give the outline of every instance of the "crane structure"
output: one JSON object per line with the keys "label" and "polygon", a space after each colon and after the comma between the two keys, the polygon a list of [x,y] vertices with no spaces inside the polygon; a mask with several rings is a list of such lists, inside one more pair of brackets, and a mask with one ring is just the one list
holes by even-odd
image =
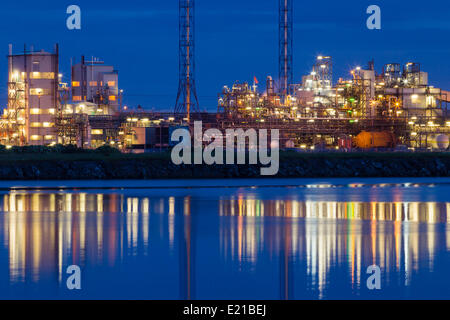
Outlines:
{"label": "crane structure", "polygon": [[187,121],[190,122],[190,116],[192,111],[199,112],[199,106],[195,82],[195,17],[195,0],[179,0],[179,85],[175,108],[175,113],[182,113],[186,114]]}

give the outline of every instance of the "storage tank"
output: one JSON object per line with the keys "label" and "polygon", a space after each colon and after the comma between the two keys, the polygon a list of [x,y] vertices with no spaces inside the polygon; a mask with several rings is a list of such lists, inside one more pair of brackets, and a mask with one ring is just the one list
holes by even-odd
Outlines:
{"label": "storage tank", "polygon": [[432,136],[431,141],[432,146],[434,149],[445,150],[449,148],[450,143],[448,135],[443,134],[440,134]]}
{"label": "storage tank", "polygon": [[386,131],[380,132],[370,132],[362,131],[355,139],[355,143],[358,148],[366,149],[373,148],[394,148],[396,144],[396,138],[394,134],[390,132]]}

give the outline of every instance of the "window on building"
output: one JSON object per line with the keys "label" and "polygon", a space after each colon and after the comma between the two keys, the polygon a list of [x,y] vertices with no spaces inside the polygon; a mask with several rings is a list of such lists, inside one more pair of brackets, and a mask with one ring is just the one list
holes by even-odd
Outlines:
{"label": "window on building", "polygon": [[50,91],[47,89],[37,88],[33,88],[31,89],[30,90],[30,95],[35,96],[39,96],[48,95]]}
{"label": "window on building", "polygon": [[41,127],[41,123],[39,122],[32,122],[31,125],[31,127],[36,127],[34,128],[38,127]]}
{"label": "window on building", "polygon": [[51,140],[55,138],[54,137],[53,135],[45,135],[45,139],[47,140]]}
{"label": "window on building", "polygon": [[116,101],[116,96],[112,95],[113,96],[109,96],[109,100],[112,101]]}
{"label": "window on building", "polygon": [[115,85],[115,81],[108,81],[107,83],[109,87],[114,87]]}
{"label": "window on building", "polygon": [[54,124],[49,122],[45,122],[43,123],[43,127],[49,128],[47,127],[53,127]]}
{"label": "window on building", "polygon": [[30,78],[33,79],[44,79],[51,80],[55,78],[55,74],[52,72],[33,72],[31,73],[30,74]]}
{"label": "window on building", "polygon": [[41,140],[41,137],[38,135],[33,135],[29,138],[33,141],[36,141]]}
{"label": "window on building", "polygon": [[103,130],[101,129],[92,129],[91,132],[92,135],[101,135],[103,134]]}
{"label": "window on building", "polygon": [[97,86],[97,81],[90,81],[89,84],[91,86]]}
{"label": "window on building", "polygon": [[79,87],[80,86],[80,82],[78,81],[72,81],[72,87]]}
{"label": "window on building", "polygon": [[38,61],[33,61],[32,66],[32,71],[35,72],[39,72],[40,70],[40,62]]}
{"label": "window on building", "polygon": [[30,109],[30,114],[33,115],[37,115],[41,114],[41,109],[37,108],[34,108]]}
{"label": "window on building", "polygon": [[72,100],[75,101],[82,101],[82,97],[80,96],[73,96]]}

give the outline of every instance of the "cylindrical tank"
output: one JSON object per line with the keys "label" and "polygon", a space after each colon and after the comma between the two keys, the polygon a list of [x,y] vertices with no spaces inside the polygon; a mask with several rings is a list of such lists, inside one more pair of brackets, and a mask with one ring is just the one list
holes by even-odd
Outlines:
{"label": "cylindrical tank", "polygon": [[448,135],[443,134],[440,134],[432,136],[431,141],[432,146],[434,149],[445,150],[449,148],[450,143]]}
{"label": "cylindrical tank", "polygon": [[394,134],[390,132],[386,131],[378,132],[370,132],[362,131],[355,139],[355,143],[358,148],[366,149],[373,148],[391,148],[395,147],[396,143],[396,138]]}

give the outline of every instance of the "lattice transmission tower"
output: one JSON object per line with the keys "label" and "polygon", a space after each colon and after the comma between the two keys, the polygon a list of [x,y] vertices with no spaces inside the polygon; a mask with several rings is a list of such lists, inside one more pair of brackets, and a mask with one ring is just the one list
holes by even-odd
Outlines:
{"label": "lattice transmission tower", "polygon": [[279,93],[283,95],[290,94],[291,89],[291,85],[293,82],[293,0],[279,0],[279,87]]}
{"label": "lattice transmission tower", "polygon": [[195,0],[180,0],[179,3],[179,86],[175,108],[175,113],[185,113],[189,123],[191,112],[199,112],[199,106],[195,82],[195,21],[194,17],[195,9]]}

